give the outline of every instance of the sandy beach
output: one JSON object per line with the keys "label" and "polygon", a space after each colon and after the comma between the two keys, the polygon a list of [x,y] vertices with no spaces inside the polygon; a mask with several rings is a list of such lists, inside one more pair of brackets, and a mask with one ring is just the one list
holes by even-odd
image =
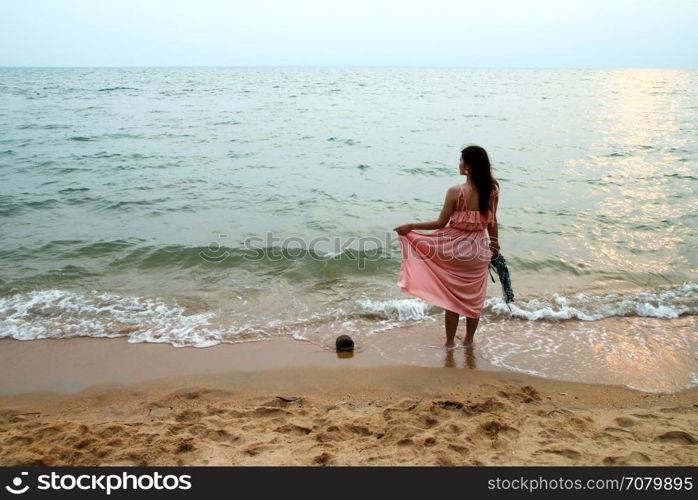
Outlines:
{"label": "sandy beach", "polygon": [[481,368],[392,366],[368,354],[346,359],[305,343],[281,340],[199,349],[152,344],[129,344],[123,339],[80,338],[26,342],[4,339],[0,341],[0,465],[8,465],[410,465],[698,465],[698,387],[674,393],[645,393],[617,386],[564,382]]}

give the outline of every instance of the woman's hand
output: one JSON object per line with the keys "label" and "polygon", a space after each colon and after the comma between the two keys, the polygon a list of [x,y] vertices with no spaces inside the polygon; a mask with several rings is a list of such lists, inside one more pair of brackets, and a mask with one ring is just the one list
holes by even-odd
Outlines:
{"label": "woman's hand", "polygon": [[409,223],[408,224],[404,224],[397,227],[392,230],[396,231],[399,235],[403,235],[413,230],[413,224]]}
{"label": "woman's hand", "polygon": [[498,243],[496,240],[492,240],[494,241],[491,241],[489,247],[492,253],[492,257],[490,258],[495,259],[499,254],[500,248]]}

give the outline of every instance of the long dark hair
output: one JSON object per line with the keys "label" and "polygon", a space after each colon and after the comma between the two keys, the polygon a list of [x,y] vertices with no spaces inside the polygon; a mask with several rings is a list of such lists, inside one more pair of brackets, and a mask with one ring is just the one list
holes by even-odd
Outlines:
{"label": "long dark hair", "polygon": [[489,209],[489,203],[491,191],[495,188],[499,189],[499,184],[492,174],[491,164],[487,153],[485,149],[476,145],[470,145],[461,150],[461,154],[464,164],[469,165],[473,183],[477,189],[479,196],[479,212],[486,217]]}

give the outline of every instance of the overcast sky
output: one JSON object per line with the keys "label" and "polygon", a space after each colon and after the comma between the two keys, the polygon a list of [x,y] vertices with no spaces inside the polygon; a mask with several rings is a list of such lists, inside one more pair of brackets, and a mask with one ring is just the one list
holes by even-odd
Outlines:
{"label": "overcast sky", "polygon": [[188,0],[0,0],[0,66],[218,66],[241,65],[459,66],[484,67],[698,68],[698,0],[434,0],[412,1],[350,0]]}

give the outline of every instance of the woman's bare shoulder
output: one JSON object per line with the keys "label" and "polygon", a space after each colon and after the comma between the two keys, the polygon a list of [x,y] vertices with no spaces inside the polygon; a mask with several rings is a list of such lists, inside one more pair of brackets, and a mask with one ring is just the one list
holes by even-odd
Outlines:
{"label": "woman's bare shoulder", "polygon": [[456,196],[458,195],[461,189],[461,185],[457,184],[450,186],[447,190],[447,195]]}

